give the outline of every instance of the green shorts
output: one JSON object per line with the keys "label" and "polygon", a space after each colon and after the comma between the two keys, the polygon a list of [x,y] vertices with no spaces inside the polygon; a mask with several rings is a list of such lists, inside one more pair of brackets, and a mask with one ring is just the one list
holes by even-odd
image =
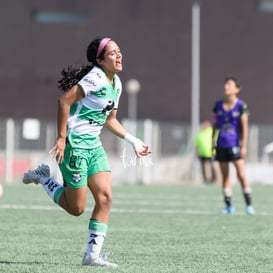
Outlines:
{"label": "green shorts", "polygon": [[68,142],[65,147],[64,156],[64,160],[59,165],[65,184],[70,188],[81,188],[87,186],[88,177],[100,172],[109,172],[110,168],[107,156],[105,151],[103,147],[101,146],[92,149],[88,149],[72,148]]}

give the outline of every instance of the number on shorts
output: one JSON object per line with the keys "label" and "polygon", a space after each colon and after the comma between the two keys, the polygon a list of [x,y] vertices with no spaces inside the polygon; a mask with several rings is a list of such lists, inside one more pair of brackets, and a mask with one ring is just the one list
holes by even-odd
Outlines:
{"label": "number on shorts", "polygon": [[70,158],[69,165],[71,168],[79,168],[81,164],[82,160],[82,158],[74,155],[73,154]]}

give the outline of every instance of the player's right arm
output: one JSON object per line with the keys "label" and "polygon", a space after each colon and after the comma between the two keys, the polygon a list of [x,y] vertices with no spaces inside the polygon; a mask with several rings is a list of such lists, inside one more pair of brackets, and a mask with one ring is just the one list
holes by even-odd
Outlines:
{"label": "player's right arm", "polygon": [[215,149],[216,145],[217,131],[218,131],[217,122],[217,108],[216,110],[217,105],[216,103],[213,109],[212,126],[212,154],[214,154]]}
{"label": "player's right arm", "polygon": [[212,150],[214,150],[216,145],[216,142],[217,128],[218,130],[216,122],[213,122],[212,127],[213,131],[212,129]]}
{"label": "player's right arm", "polygon": [[55,145],[53,146],[49,152],[50,153],[54,152],[56,153],[52,156],[58,161],[56,162],[61,163],[63,159],[66,140],[67,128],[67,122],[69,115],[71,105],[82,99],[84,95],[82,88],[78,85],[74,85],[70,90],[66,92],[59,98],[58,102],[57,123],[57,128],[58,134]]}

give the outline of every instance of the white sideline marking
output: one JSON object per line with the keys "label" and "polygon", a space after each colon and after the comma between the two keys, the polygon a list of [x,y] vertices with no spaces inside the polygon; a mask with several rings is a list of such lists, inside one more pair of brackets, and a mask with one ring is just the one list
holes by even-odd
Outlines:
{"label": "white sideline marking", "polygon": [[[169,206],[174,207],[178,207],[185,206],[186,203],[189,206],[191,203],[195,205],[196,207],[196,203],[201,201],[202,203],[203,201],[194,199],[195,200],[189,200],[169,201],[161,200],[163,201],[157,200],[158,201],[144,199],[140,200],[141,199],[135,200],[134,198],[133,203],[136,205],[158,206],[163,205],[161,206],[167,207]],[[113,202],[113,205],[120,204],[125,205],[132,204],[132,199],[128,199],[118,200],[115,199]],[[217,202],[221,201],[220,199],[218,200],[203,200],[209,202]]]}
{"label": "white sideline marking", "polygon": [[[165,203],[166,199],[166,195],[162,194],[157,194],[151,195],[145,194],[143,197],[143,194],[135,194],[133,195],[134,201],[139,200],[149,200],[164,201]],[[174,202],[185,202],[192,201],[192,198],[186,196],[181,194],[167,194],[167,198],[170,200],[174,200]],[[196,197],[195,200],[200,201],[217,201],[222,200],[221,195],[216,195],[218,196],[211,197],[203,196],[205,197],[200,196]],[[132,196],[129,194],[117,194],[113,193],[114,198],[120,199],[123,200],[131,200]]]}
{"label": "white sideline marking", "polygon": [[[220,210],[210,211],[205,211],[190,209],[183,210],[167,209],[126,209],[112,208],[111,211],[113,213],[131,213],[152,214],[171,214],[198,215],[221,215]],[[31,205],[25,206],[27,205],[5,204],[1,204],[0,209],[4,209],[25,210],[34,210],[51,211],[55,211],[62,210],[60,207],[56,206],[39,206]],[[262,212],[260,212],[256,215],[263,216],[272,216],[272,213]],[[245,215],[245,213],[243,212],[236,212],[234,216],[239,215]]]}
{"label": "white sideline marking", "polygon": [[[135,213],[156,214],[196,214],[209,215],[213,215],[213,213],[207,211],[193,210],[185,210],[165,209],[126,209],[112,208],[111,211],[113,213]],[[6,204],[2,204],[1,206],[0,204],[0,209],[5,209],[26,210],[43,210],[48,211],[53,210],[51,211],[63,210],[57,206],[45,206],[27,205],[29,206],[24,205]]]}
{"label": "white sideline marking", "polygon": [[25,210],[23,209],[32,210],[61,210],[61,208],[52,206],[40,206],[28,205],[30,206],[23,205],[7,204],[2,204],[4,205],[0,205],[0,209],[10,209]]}

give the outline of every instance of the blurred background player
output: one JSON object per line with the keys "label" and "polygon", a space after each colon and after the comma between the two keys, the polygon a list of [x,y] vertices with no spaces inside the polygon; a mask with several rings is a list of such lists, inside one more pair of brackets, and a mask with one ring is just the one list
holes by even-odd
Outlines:
{"label": "blurred background player", "polygon": [[116,73],[122,71],[122,55],[119,47],[116,42],[109,38],[92,40],[87,49],[87,58],[91,65],[78,68],[70,67],[62,72],[63,78],[59,81],[61,90],[65,92],[58,101],[58,114],[57,118],[58,134],[55,145],[51,150],[59,165],[64,181],[63,185],[50,178],[50,171],[48,165],[42,165],[35,169],[24,174],[23,180],[26,184],[30,183],[41,184],[52,200],[71,215],[78,216],[84,212],[87,200],[87,189],[91,190],[95,203],[89,224],[89,233],[86,252],[82,260],[82,265],[105,266],[116,267],[117,265],[102,258],[100,252],[106,235],[110,213],[112,197],[111,174],[108,159],[99,137],[103,125],[114,134],[132,144],[137,156],[144,156],[150,153],[147,146],[140,140],[127,132],[117,119],[117,108],[122,89],[121,81]]}
{"label": "blurred background player", "polygon": [[2,184],[0,184],[0,198],[3,196],[4,192],[4,186],[3,188]]}
{"label": "blurred background player", "polygon": [[214,116],[213,135],[213,142],[214,144],[216,129],[220,131],[217,139],[216,154],[216,160],[219,162],[223,180],[223,189],[224,199],[226,206],[222,213],[233,214],[235,210],[232,204],[232,187],[229,170],[229,163],[232,162],[236,168],[236,172],[242,188],[246,206],[246,213],[251,214],[255,214],[255,211],[252,206],[251,197],[251,188],[246,178],[245,171],[245,158],[247,151],[248,129],[248,109],[246,103],[238,98],[237,96],[240,90],[240,82],[234,77],[227,77],[224,82],[224,99],[217,101],[213,109]]}
{"label": "blurred background player", "polygon": [[216,182],[214,181],[216,180],[215,169],[213,163],[213,151],[211,147],[213,146],[212,143],[212,136],[213,130],[211,122],[208,120],[204,120],[201,124],[201,129],[198,133],[195,139],[195,144],[197,152],[200,162],[203,180],[204,184]]}

